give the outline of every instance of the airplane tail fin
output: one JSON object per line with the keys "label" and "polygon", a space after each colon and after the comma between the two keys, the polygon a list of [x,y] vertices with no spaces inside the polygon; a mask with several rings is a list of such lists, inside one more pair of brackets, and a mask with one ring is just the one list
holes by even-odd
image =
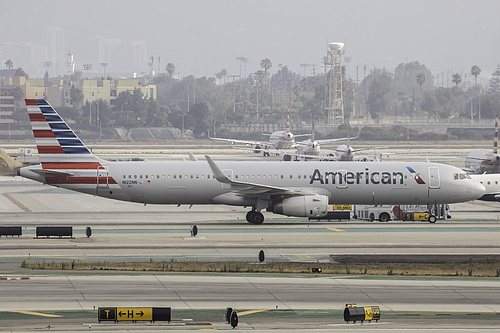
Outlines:
{"label": "airplane tail fin", "polygon": [[40,163],[43,169],[58,170],[67,170],[76,169],[80,170],[91,169],[95,170],[102,167],[101,161],[103,161],[91,153],[91,152],[83,143],[74,132],[45,99],[25,99],[32,128],[40,158]]}
{"label": "airplane tail fin", "polygon": [[498,113],[496,114],[495,125],[494,139],[493,146],[493,153],[496,154],[498,153]]}

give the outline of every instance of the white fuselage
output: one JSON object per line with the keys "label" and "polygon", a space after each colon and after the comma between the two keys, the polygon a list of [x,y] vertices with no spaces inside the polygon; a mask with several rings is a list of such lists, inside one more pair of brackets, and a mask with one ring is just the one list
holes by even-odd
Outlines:
{"label": "white fuselage", "polygon": [[[225,175],[232,180],[247,183],[271,186],[327,196],[330,203],[345,204],[429,204],[462,202],[479,198],[484,194],[484,186],[469,179],[454,179],[454,174],[462,172],[459,168],[441,164],[424,162],[350,162],[338,163],[316,162],[288,162],[266,161],[253,162],[239,161],[216,162]],[[23,176],[53,185],[100,196],[121,200],[155,204],[221,204],[251,206],[256,204],[258,193],[252,196],[239,195],[232,190],[230,185],[221,183],[215,178],[211,169],[206,161],[132,162],[103,162],[104,169],[96,170],[71,170],[74,174],[70,177],[60,176],[56,177],[44,176],[32,171],[40,166],[23,167],[19,173]],[[95,182],[87,181],[84,185],[81,179],[91,179]]]}
{"label": "white fuselage", "polygon": [[485,193],[479,200],[490,201],[500,201],[500,174],[496,173],[490,174],[473,174],[469,175],[471,178],[473,180],[484,185],[486,190]]}
{"label": "white fuselage", "polygon": [[274,148],[279,149],[287,149],[291,148],[295,141],[295,138],[293,134],[289,131],[276,131],[270,134],[270,141],[274,146]]}

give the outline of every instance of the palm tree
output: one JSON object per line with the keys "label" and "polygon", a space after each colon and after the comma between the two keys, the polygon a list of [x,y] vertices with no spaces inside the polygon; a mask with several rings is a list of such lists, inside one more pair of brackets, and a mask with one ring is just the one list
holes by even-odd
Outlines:
{"label": "palm tree", "polygon": [[455,83],[456,87],[458,87],[458,83],[459,85],[462,81],[462,76],[460,74],[456,73],[452,75],[452,82]]}
{"label": "palm tree", "polygon": [[226,79],[228,72],[226,69],[222,69],[220,73],[222,75],[224,79],[224,83],[227,83]]}
{"label": "palm tree", "polygon": [[480,91],[477,86],[477,77],[481,72],[481,70],[479,66],[475,65],[471,67],[471,74],[474,76],[475,80],[475,86],[478,93],[478,119],[480,122],[481,118],[481,112],[480,95]]}
{"label": "palm tree", "polygon": [[166,67],[166,70],[170,78],[172,78],[174,76],[175,72],[175,65],[172,63],[168,63]]}
{"label": "palm tree", "polygon": [[263,68],[266,75],[268,74],[268,70],[272,67],[272,63],[270,59],[268,58],[264,58],[266,59],[262,59],[260,63],[260,66]]}
{"label": "palm tree", "polygon": [[13,65],[13,63],[10,59],[6,61],[5,64],[6,68],[8,69],[12,69]]}

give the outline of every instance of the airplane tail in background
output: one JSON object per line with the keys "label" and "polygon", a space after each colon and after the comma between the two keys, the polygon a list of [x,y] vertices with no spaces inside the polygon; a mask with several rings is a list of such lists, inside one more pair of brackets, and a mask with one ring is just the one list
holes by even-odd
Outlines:
{"label": "airplane tail in background", "polygon": [[40,158],[42,169],[59,170],[63,169],[66,170],[76,169],[80,170],[91,169],[96,170],[102,166],[101,159],[93,155],[68,125],[50,105],[45,99],[25,99],[33,132]]}

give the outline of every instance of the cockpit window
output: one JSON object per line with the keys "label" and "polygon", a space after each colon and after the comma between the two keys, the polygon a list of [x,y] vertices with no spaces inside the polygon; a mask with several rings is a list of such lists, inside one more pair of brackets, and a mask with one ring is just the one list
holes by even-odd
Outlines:
{"label": "cockpit window", "polygon": [[466,179],[471,179],[471,178],[468,174],[464,173],[455,173],[453,176],[454,180],[456,180],[461,179],[459,180]]}

